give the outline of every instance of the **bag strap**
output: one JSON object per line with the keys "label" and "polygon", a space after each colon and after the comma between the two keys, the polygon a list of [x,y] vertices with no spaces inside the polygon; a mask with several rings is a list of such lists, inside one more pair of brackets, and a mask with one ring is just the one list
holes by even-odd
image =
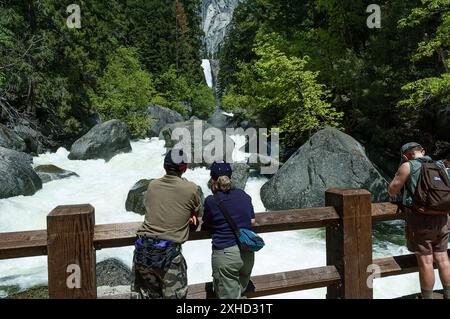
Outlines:
{"label": "bag strap", "polygon": [[234,233],[237,238],[238,239],[240,235],[240,231],[237,225],[231,216],[229,212],[223,203],[223,201],[220,197],[218,193],[216,193],[215,195],[214,193],[214,198],[218,206]]}

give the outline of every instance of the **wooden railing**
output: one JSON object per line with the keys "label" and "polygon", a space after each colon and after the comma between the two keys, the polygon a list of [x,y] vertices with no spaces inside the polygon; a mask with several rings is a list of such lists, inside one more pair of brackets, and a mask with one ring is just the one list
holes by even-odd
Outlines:
{"label": "wooden railing", "polygon": [[[371,204],[371,193],[364,190],[351,190],[331,189],[325,193],[326,208],[299,209],[257,214],[254,230],[259,233],[263,233],[318,228],[326,228],[326,252],[327,266],[251,277],[256,290],[247,293],[248,297],[257,297],[322,287],[327,287],[327,298],[340,298],[351,299],[364,298],[369,299],[373,298],[373,291],[368,284],[368,279],[371,274],[369,265],[378,265],[381,277],[393,276],[417,271],[417,263],[414,255],[397,256],[372,260],[372,222],[402,219],[402,215],[397,213],[396,205],[388,203]],[[58,206],[47,217],[47,230],[6,233],[0,233],[0,260],[15,258],[48,255],[48,282],[50,298],[97,298],[95,250],[134,245],[136,231],[142,223],[131,223],[96,225],[94,208],[90,205],[79,205],[75,206]],[[207,298],[205,284],[198,284],[189,286],[189,298]],[[77,269],[81,275],[79,288],[67,284],[67,277]],[[189,240],[198,240],[207,239],[212,236],[206,231],[191,232]]]}

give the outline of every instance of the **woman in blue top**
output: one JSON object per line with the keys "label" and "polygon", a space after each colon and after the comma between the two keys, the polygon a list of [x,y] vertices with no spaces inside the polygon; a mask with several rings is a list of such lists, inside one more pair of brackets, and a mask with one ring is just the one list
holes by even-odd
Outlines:
{"label": "woman in blue top", "polygon": [[[217,297],[221,299],[241,299],[248,286],[252,269],[254,264],[254,252],[241,251],[237,244],[237,240],[231,227],[228,223],[219,207],[214,196],[208,196],[205,201],[204,209],[203,224],[202,228],[206,228],[212,230],[212,263],[214,291]],[[250,229],[255,222],[255,214],[250,196],[243,191],[232,187],[231,178],[232,172],[231,165],[227,163],[214,163],[211,168],[211,178],[208,184],[213,193],[218,196],[239,228],[246,228]]]}

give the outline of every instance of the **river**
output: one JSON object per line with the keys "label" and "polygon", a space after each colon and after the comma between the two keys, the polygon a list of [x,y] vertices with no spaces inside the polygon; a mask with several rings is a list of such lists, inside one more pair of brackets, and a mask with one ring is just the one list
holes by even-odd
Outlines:
{"label": "river", "polygon": [[[132,152],[118,155],[107,163],[103,160],[72,161],[67,158],[69,152],[63,148],[54,153],[46,153],[34,158],[34,165],[52,164],[75,172],[80,176],[47,183],[35,195],[26,197],[22,196],[0,200],[0,232],[22,231],[46,228],[46,215],[55,207],[62,204],[75,204],[90,203],[96,208],[96,224],[143,221],[143,217],[125,210],[125,202],[129,189],[141,178],[157,178],[163,175],[164,142],[157,139],[147,139],[132,142]],[[312,230],[284,232],[262,235],[268,245],[261,251],[257,253],[253,274],[258,275],[326,265],[324,229]],[[0,261],[0,286],[17,285],[24,289],[47,282],[47,261],[45,256]],[[188,265],[188,276],[190,285],[211,280],[210,251],[210,239],[197,242],[189,242],[184,245],[184,252]],[[377,226],[374,233],[374,258],[408,253],[403,242],[401,222],[392,222]],[[374,289],[374,298],[390,298],[418,292],[419,286],[417,273],[395,277],[375,280]],[[255,211],[261,212],[265,211],[258,192],[267,178],[255,176],[249,179],[246,190],[252,197]],[[117,257],[131,267],[132,246],[115,249],[107,249],[97,252],[97,262],[112,257]],[[211,194],[206,186],[209,176],[208,171],[202,167],[186,172],[185,177],[201,186],[206,195]],[[325,288],[274,296],[276,298],[325,298]],[[6,296],[6,292],[0,288],[0,298]]]}

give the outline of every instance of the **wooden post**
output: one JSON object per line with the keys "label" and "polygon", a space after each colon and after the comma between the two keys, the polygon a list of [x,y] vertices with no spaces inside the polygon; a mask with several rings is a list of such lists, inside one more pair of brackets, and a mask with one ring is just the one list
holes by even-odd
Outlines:
{"label": "wooden post", "polygon": [[341,219],[338,225],[326,228],[326,241],[327,265],[335,265],[340,274],[342,279],[340,284],[329,286],[327,290],[327,299],[339,298],[346,299],[373,299],[373,289],[369,287],[367,282],[369,277],[368,266],[372,264],[372,225],[371,202],[371,193],[365,190],[353,190],[331,189],[326,192],[326,206],[334,206]]}
{"label": "wooden post", "polygon": [[96,284],[96,256],[93,243],[95,220],[95,209],[90,205],[78,205],[76,206],[59,206],[52,211],[47,217],[47,242],[48,264],[48,275],[49,297],[57,299],[93,299],[97,297]]}

